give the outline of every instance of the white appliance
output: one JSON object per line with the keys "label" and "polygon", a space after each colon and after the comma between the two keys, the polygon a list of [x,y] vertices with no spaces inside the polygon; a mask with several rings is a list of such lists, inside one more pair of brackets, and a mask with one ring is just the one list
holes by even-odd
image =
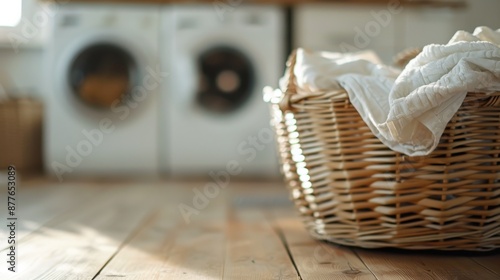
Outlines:
{"label": "white appliance", "polygon": [[446,43],[458,28],[460,21],[464,21],[465,15],[463,9],[454,7],[452,2],[448,8],[445,3],[440,7],[430,6],[423,3],[419,5],[404,5],[398,2],[387,2],[389,3],[375,4],[323,3],[303,4],[295,6],[293,12],[293,48],[301,47],[316,50],[340,52],[351,52],[370,49],[375,51],[385,63],[391,65],[395,56],[402,51],[409,48],[422,47],[431,43]]}
{"label": "white appliance", "polygon": [[237,175],[270,177],[279,175],[275,145],[270,126],[269,107],[263,100],[262,89],[266,86],[276,87],[284,71],[286,56],[284,46],[284,14],[282,9],[276,6],[268,5],[258,6],[244,5],[219,11],[214,5],[178,5],[164,12],[163,33],[173,36],[162,36],[164,48],[171,49],[171,52],[162,52],[164,65],[168,65],[172,81],[166,85],[166,98],[162,101],[164,112],[162,119],[165,124],[164,137],[166,145],[162,154],[165,170],[174,175],[197,175],[204,176],[236,167]]}
{"label": "white appliance", "polygon": [[166,79],[166,75],[160,68],[158,49],[159,45],[160,8],[154,5],[83,5],[65,4],[57,7],[51,28],[51,35],[46,64],[47,96],[47,114],[45,126],[45,165],[48,172],[56,175],[61,181],[67,176],[76,174],[93,175],[156,174],[159,169],[158,142],[158,105],[160,86]]}
{"label": "white appliance", "polygon": [[357,5],[345,3],[315,3],[311,4],[304,4],[295,6],[293,10],[293,20],[292,27],[294,40],[293,41],[293,48],[300,47],[319,51],[352,52],[370,49],[375,51],[385,62],[392,62],[392,58],[397,52],[395,47],[396,23],[396,15],[401,13],[402,7],[400,6],[389,9],[387,5],[368,4],[364,5]]}

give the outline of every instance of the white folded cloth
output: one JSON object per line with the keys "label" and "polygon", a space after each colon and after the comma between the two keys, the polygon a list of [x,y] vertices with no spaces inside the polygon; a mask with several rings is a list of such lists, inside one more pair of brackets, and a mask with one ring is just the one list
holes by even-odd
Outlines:
{"label": "white folded cloth", "polygon": [[477,27],[473,34],[462,31],[457,32],[447,45],[427,45],[418,56],[409,62],[403,71],[381,64],[377,57],[371,52],[349,54],[308,52],[299,48],[297,52],[297,59],[294,71],[299,94],[303,91],[333,90],[343,88],[347,91],[351,102],[375,135],[386,145],[393,150],[398,151],[410,156],[420,156],[427,155],[435,149],[447,124],[459,108],[468,92],[479,92],[490,93],[500,91],[500,29],[496,31],[486,27]]}

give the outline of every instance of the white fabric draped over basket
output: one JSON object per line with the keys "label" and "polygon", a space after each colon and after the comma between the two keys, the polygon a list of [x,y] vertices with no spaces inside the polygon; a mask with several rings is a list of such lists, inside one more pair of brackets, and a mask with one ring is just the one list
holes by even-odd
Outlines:
{"label": "white fabric draped over basket", "polygon": [[468,92],[477,92],[490,93],[500,91],[500,30],[494,31],[486,27],[477,27],[473,34],[462,31],[457,32],[447,45],[429,45],[402,70],[383,65],[374,53],[368,52],[348,54],[317,52],[309,52],[302,49],[297,50],[297,59],[294,71],[297,84],[297,93],[339,89],[343,88],[348,92],[350,100],[373,133],[386,145],[393,150],[412,156],[422,156],[430,154],[436,147],[447,124],[460,107]]}

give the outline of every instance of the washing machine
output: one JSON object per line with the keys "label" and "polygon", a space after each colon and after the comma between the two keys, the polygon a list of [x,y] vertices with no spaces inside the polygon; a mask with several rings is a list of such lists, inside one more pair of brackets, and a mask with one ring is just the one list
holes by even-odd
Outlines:
{"label": "washing machine", "polygon": [[215,5],[176,5],[163,14],[164,22],[162,32],[173,36],[164,36],[162,45],[171,50],[170,54],[162,51],[164,65],[168,65],[171,78],[165,90],[165,98],[162,102],[164,110],[163,122],[165,126],[164,138],[166,142],[165,150],[162,154],[166,172],[176,176],[196,175],[203,176],[234,168],[236,175],[259,177],[267,177],[280,176],[272,131],[270,125],[269,107],[263,100],[262,90],[266,86],[276,87],[284,71],[286,57],[285,50],[284,12],[280,7],[269,5],[241,5],[220,10]]}
{"label": "washing machine", "polygon": [[158,103],[161,85],[166,82],[168,74],[162,70],[159,59],[160,7],[155,5],[64,4],[55,7],[50,30],[50,37],[46,61],[47,101],[45,129],[45,165],[48,172],[55,175],[61,180],[72,175],[103,175],[108,176],[138,174],[150,175],[157,174],[159,170],[158,142],[159,136],[159,108]]}

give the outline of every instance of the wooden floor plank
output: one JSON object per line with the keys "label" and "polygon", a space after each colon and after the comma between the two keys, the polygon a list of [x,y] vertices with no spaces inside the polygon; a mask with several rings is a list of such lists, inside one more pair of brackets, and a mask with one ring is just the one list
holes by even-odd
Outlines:
{"label": "wooden floor plank", "polygon": [[449,254],[443,253],[434,254],[415,251],[398,251],[376,250],[356,249],[356,251],[373,273],[380,279],[398,280],[405,279],[434,279],[451,280],[455,279],[459,280],[466,279],[475,280],[479,279],[484,280],[495,280],[499,279],[497,275],[479,265],[469,258],[464,256],[459,256],[452,253]]}
{"label": "wooden floor plank", "polygon": [[300,274],[303,279],[316,279],[320,280],[333,279],[376,279],[374,276],[355,253],[350,248],[343,246],[339,246],[314,240],[305,229],[302,223],[292,210],[288,211],[279,210],[274,212],[274,222],[282,234]]}
{"label": "wooden floor plank", "polygon": [[[17,184],[14,197],[16,206],[15,213],[19,220],[18,225],[20,225],[27,216],[31,219],[32,214],[39,214],[38,205],[46,200],[57,187],[51,186],[30,187],[26,188]],[[5,221],[9,217],[8,205],[8,199],[7,184],[2,184],[0,190],[0,221]],[[0,232],[0,240],[3,240],[2,235],[5,232]],[[0,244],[0,248],[3,249],[4,244]],[[28,226],[23,230],[29,230],[29,226]],[[43,218],[41,214],[38,218]],[[24,232],[20,228],[20,233]],[[38,211],[32,211],[32,209],[38,210]]]}
{"label": "wooden floor plank", "polygon": [[[199,198],[199,192],[194,190],[199,190],[199,185],[193,185],[191,186],[185,186],[185,198],[172,205],[175,209],[173,218],[179,221],[173,234],[174,237],[165,254],[165,259],[155,279],[177,279],[181,280],[210,279],[220,279],[223,272],[224,259],[225,237],[224,229],[226,220],[226,193],[220,192],[217,196],[210,198],[205,196],[207,204],[202,205],[206,207],[195,207],[193,203],[193,199]],[[189,220],[185,220],[179,209],[181,203],[190,207],[199,212],[190,216]]]}
{"label": "wooden floor plank", "polygon": [[167,257],[167,252],[174,237],[176,223],[171,220],[172,214],[171,207],[165,207],[157,213],[145,224],[143,229],[122,249],[118,253],[104,268],[96,278],[97,280],[104,279],[109,279],[113,277],[120,277],[128,279],[135,279],[139,280],[146,279],[158,279],[161,273],[161,269]]}
{"label": "wooden floor plank", "polygon": [[150,213],[152,205],[147,202],[151,199],[144,188],[125,188],[101,197],[70,219],[49,227],[45,227],[41,230],[37,231],[37,235],[18,245],[18,262],[17,273],[13,274],[5,269],[0,270],[0,279],[48,279],[52,280],[61,279],[92,279],[101,268],[113,255],[126,239],[136,228],[145,217]]}
{"label": "wooden floor plank", "polygon": [[[155,195],[164,197],[159,210],[143,227],[137,235],[131,239],[105,267],[96,278],[96,280],[107,279],[114,277],[120,277],[128,279],[169,279],[170,274],[179,274],[178,271],[172,271],[172,265],[165,264],[171,255],[179,253],[175,251],[194,252],[189,248],[185,247],[194,245],[189,243],[190,240],[196,240],[197,235],[202,235],[204,234],[199,227],[200,223],[199,220],[193,223],[193,228],[187,228],[181,214],[178,210],[178,204],[183,201],[187,202],[192,200],[192,195],[185,190],[195,186],[184,185],[186,186],[166,186],[161,190],[157,191]],[[222,209],[213,203],[204,213],[199,213],[204,217],[209,216],[220,215],[219,219],[223,220]],[[197,242],[204,242],[209,241],[208,244],[212,243],[211,237],[206,236],[207,240],[200,240]],[[183,274],[180,268],[181,278],[188,278],[190,274]],[[171,261],[180,261],[174,256]],[[195,247],[201,244],[194,244]],[[192,220],[197,220],[194,216]],[[202,244],[206,248],[206,244]]]}
{"label": "wooden floor plank", "polygon": [[182,280],[211,279],[220,279],[223,272],[225,236],[221,225],[216,224],[212,226],[206,225],[206,227],[200,226],[188,226],[183,228],[176,232],[176,237],[174,243],[167,253],[167,258],[160,271],[158,279],[178,279]]}
{"label": "wooden floor plank", "polygon": [[249,208],[232,208],[229,222],[227,230],[227,247],[226,260],[224,268],[224,279],[300,279],[287,252],[281,241],[279,236],[268,222],[262,210]]}
{"label": "wooden floor plank", "polygon": [[[37,186],[31,186],[27,188],[20,187],[16,197],[16,215],[18,219],[16,229],[16,237],[19,242],[24,239],[29,235],[47,223],[60,216],[77,209],[84,205],[90,198],[98,195],[103,190],[93,187],[85,187],[77,185],[58,185],[57,187]],[[0,221],[5,221],[8,213],[5,205],[0,205]],[[0,244],[0,251],[8,247],[6,244]]]}
{"label": "wooden floor plank", "polygon": [[477,263],[496,274],[499,280],[500,278],[500,254],[499,250],[497,250],[495,255],[479,256],[472,257],[473,260]]}

